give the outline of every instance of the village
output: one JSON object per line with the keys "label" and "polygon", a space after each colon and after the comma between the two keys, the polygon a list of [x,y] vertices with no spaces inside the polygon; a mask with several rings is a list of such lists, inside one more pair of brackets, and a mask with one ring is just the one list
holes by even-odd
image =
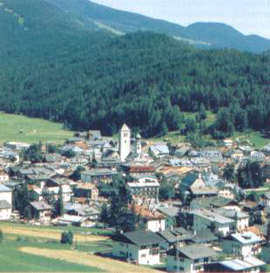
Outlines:
{"label": "village", "polygon": [[39,143],[34,145],[16,142],[8,142],[0,146],[0,223],[24,223],[40,226],[72,226],[90,228],[109,229],[113,231],[111,252],[105,254],[111,258],[138,265],[156,266],[161,265],[168,272],[262,272],[270,262],[270,144],[259,150],[248,143],[243,143],[230,139],[225,139],[219,146],[200,148],[193,147],[190,143],[180,143],[173,144],[166,140],[158,142],[143,139],[139,133],[134,133],[125,123],[119,131],[119,138],[106,137],[96,130],[75,133],[73,139],[67,139],[65,143],[57,145]]}

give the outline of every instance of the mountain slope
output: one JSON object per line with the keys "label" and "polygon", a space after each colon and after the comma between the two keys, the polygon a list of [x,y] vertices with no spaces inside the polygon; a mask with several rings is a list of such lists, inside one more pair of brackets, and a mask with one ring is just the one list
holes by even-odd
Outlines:
{"label": "mountain slope", "polygon": [[40,0],[25,0],[21,1],[13,0],[0,0],[0,23],[1,27],[0,44],[0,61],[1,65],[12,62],[28,62],[35,58],[43,57],[53,59],[57,56],[62,55],[67,55],[75,50],[81,50],[85,48],[85,43],[90,46],[95,39],[94,37],[103,36],[103,33],[96,33],[97,27],[92,23],[71,14],[67,14],[59,8],[47,2]]}
{"label": "mountain slope", "polygon": [[270,40],[268,40],[258,36],[246,36],[229,26],[223,24],[211,23],[196,23],[186,27],[161,20],[154,19],[134,13],[121,11],[117,10],[85,0],[46,0],[49,2],[70,13],[84,18],[97,24],[102,24],[102,26],[106,26],[115,32],[124,33],[139,31],[150,31],[167,34],[192,44],[209,48],[232,48],[244,51],[256,52],[256,53],[265,51],[270,49]]}

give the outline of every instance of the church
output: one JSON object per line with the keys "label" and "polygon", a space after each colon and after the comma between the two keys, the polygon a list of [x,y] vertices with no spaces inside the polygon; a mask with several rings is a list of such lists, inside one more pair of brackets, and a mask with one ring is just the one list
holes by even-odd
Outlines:
{"label": "church", "polygon": [[142,152],[141,142],[141,138],[140,134],[137,134],[136,137],[135,144],[133,145],[131,145],[131,131],[127,125],[125,124],[124,124],[121,129],[119,133],[119,153],[121,161],[126,161],[127,157],[132,153],[137,156],[140,156]]}

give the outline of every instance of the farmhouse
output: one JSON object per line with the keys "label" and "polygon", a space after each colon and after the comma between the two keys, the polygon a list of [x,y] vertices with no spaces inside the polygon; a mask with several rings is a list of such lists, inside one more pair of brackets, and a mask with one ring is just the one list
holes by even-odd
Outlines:
{"label": "farmhouse", "polygon": [[139,264],[148,265],[154,265],[160,263],[160,246],[163,242],[162,238],[156,234],[150,231],[142,231],[137,231],[125,233],[118,235],[113,238],[113,256],[130,260],[134,261]]}
{"label": "farmhouse", "polygon": [[237,233],[231,234],[224,239],[223,242],[223,250],[224,252],[242,256],[245,257],[259,254],[261,251],[261,246],[264,240],[253,233],[251,232],[245,232],[243,233]]}
{"label": "farmhouse", "polygon": [[195,245],[190,245],[179,248],[175,248],[171,250],[167,253],[167,271],[172,272],[178,272],[176,271],[185,272],[190,272],[194,273],[197,272],[204,271],[205,264],[211,263],[212,259],[215,257],[216,253],[210,248],[201,244],[198,248],[198,245],[194,244]]}
{"label": "farmhouse", "polygon": [[52,207],[43,201],[36,201],[30,203],[32,212],[33,219],[34,218],[40,221],[40,222],[47,223],[51,220],[52,208]]}

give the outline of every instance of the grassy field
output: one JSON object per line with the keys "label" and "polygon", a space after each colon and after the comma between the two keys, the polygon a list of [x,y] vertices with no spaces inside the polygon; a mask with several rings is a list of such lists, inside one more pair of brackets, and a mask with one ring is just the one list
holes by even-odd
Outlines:
{"label": "grassy field", "polygon": [[29,253],[21,251],[22,248],[30,247],[34,247],[38,249],[45,247],[51,251],[58,249],[58,251],[63,251],[68,250],[66,246],[58,244],[48,244],[32,242],[18,241],[8,240],[4,240],[0,245],[0,272],[105,272],[95,267],[71,262],[53,257],[45,257],[41,256],[36,253]]}
{"label": "grassy field", "polygon": [[[32,226],[20,224],[5,223],[1,223],[0,225],[0,229],[6,234],[22,236],[27,237],[33,237],[42,239],[53,240],[60,240],[62,231],[64,230],[69,230],[69,228],[62,229],[52,228],[54,229],[43,227]],[[105,241],[109,239],[108,237],[104,236],[94,235],[82,234],[82,232],[77,232],[71,229],[74,233],[74,238],[76,242],[82,242],[87,243],[85,242]]]}
{"label": "grassy field", "polygon": [[40,141],[45,142],[59,142],[64,140],[73,136],[73,132],[67,130],[63,130],[62,124],[55,123],[48,121],[36,118],[30,118],[23,116],[19,115],[7,114],[0,111],[0,142],[11,141],[16,141],[30,143],[36,143]]}
{"label": "grassy field", "polygon": [[[81,233],[87,229],[79,228],[71,228],[67,227],[63,228],[53,227],[35,227],[23,224],[1,223],[0,228],[4,234],[4,240],[0,245],[0,272],[90,272],[155,272],[155,270],[147,267],[133,265],[116,260],[95,255],[94,254],[98,252],[107,252],[112,250],[112,242],[107,236],[93,235],[86,235]],[[60,235],[63,230],[72,230],[74,233],[74,246],[60,244]],[[88,229],[98,234],[99,229]]]}

